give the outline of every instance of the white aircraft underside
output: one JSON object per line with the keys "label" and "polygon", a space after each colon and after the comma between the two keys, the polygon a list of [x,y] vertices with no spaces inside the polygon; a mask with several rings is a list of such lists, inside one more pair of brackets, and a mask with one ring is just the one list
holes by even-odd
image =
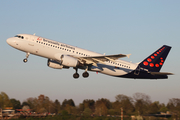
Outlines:
{"label": "white aircraft underside", "polygon": [[[155,79],[160,79],[167,78],[167,75],[169,75],[172,73],[163,73],[159,74],[160,72],[155,70],[158,68],[151,69],[153,68],[147,68],[149,67],[145,64],[143,68],[143,65],[142,65],[125,61],[118,59],[124,57],[129,57],[130,55],[131,54],[125,55],[126,54],[109,55],[105,55],[97,53],[83,49],[66,44],[55,41],[41,37],[33,35],[27,34],[19,34],[14,37],[9,38],[7,39],[7,43],[11,46],[26,53],[26,58],[22,61],[27,62],[28,55],[32,54],[43,57],[48,59],[48,66],[52,68],[59,69],[73,67],[76,71],[73,77],[78,79],[79,75],[77,72],[78,69],[84,69],[83,77],[88,77],[89,75],[87,71],[93,71],[98,72],[109,75],[119,77],[134,78]],[[169,46],[165,46],[169,51],[170,47]],[[163,52],[161,56],[165,54]],[[152,75],[151,72],[155,72]]]}

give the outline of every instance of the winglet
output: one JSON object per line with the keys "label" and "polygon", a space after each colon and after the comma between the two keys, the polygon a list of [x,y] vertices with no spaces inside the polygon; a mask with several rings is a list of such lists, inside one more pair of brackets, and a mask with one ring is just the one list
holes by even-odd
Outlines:
{"label": "winglet", "polygon": [[131,54],[130,54],[125,55],[129,58]]}

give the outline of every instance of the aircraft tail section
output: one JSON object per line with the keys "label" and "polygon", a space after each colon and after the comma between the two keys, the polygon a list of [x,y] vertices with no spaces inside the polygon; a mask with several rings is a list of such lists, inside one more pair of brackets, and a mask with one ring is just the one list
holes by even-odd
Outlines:
{"label": "aircraft tail section", "polygon": [[161,47],[145,59],[139,64],[140,67],[146,69],[148,69],[148,71],[153,72],[159,72],[163,65],[169,52],[171,48],[170,46],[164,45]]}

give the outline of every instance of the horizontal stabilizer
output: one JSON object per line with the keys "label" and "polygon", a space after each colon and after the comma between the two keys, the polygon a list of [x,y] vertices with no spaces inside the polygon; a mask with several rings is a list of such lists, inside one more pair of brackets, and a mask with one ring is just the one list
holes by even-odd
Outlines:
{"label": "horizontal stabilizer", "polygon": [[149,72],[153,75],[175,75],[173,73],[165,72]]}

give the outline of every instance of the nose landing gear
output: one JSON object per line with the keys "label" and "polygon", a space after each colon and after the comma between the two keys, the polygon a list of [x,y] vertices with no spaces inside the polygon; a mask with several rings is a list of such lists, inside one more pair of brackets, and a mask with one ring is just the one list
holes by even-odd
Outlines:
{"label": "nose landing gear", "polygon": [[23,62],[26,63],[28,61],[25,57],[25,59],[23,59]]}
{"label": "nose landing gear", "polygon": [[22,60],[24,61],[22,62],[26,63],[28,61],[27,57],[28,58],[30,54],[28,51],[26,54],[26,58]]}

